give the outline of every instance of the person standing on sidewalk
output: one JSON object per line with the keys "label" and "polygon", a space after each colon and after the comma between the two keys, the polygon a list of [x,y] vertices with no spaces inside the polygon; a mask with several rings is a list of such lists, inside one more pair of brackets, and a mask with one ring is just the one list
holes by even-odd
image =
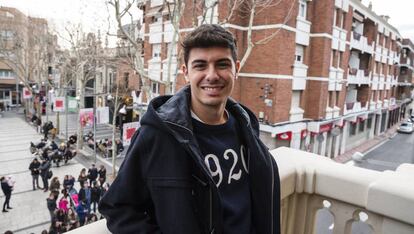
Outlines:
{"label": "person standing on sidewalk", "polygon": [[35,190],[37,185],[38,190],[42,188],[39,186],[39,180],[40,170],[40,163],[37,158],[34,158],[32,162],[31,162],[29,166],[29,170],[31,171],[32,178],[33,190]]}
{"label": "person standing on sidewalk", "polygon": [[39,168],[41,171],[41,173],[40,174],[42,179],[44,192],[47,192],[49,188],[49,182],[48,184],[49,176],[49,172],[51,165],[50,160],[42,160],[42,162]]}
{"label": "person standing on sidewalk", "polygon": [[6,177],[2,176],[0,179],[1,183],[1,188],[5,196],[5,200],[3,204],[3,207],[2,212],[9,212],[5,209],[12,209],[12,207],[10,207],[10,201],[13,187],[9,185],[8,181],[7,181]]}
{"label": "person standing on sidewalk", "polygon": [[103,186],[104,182],[105,184],[106,178],[106,169],[104,165],[100,165],[100,167],[98,171],[99,176],[98,181],[99,179],[100,186]]}
{"label": "person standing on sidewalk", "polygon": [[54,213],[57,207],[56,200],[57,202],[57,198],[53,192],[52,191],[49,195],[49,196],[46,200],[47,204],[47,208],[50,214],[51,221],[52,223],[55,216],[55,213]]}
{"label": "person standing on sidewalk", "polygon": [[90,186],[93,182],[97,180],[98,176],[98,171],[95,165],[96,164],[92,164],[90,168],[88,170],[88,174],[87,174],[89,181]]}
{"label": "person standing on sidewalk", "polygon": [[237,59],[237,50],[236,41],[232,34],[220,25],[204,24],[190,32],[183,41],[184,61],[182,72],[189,83],[173,96],[162,96],[153,98],[141,121],[141,127],[135,132],[125,159],[116,178],[100,202],[99,210],[107,219],[107,226],[112,233],[129,233],[198,234],[202,233],[231,234],[280,234],[280,183],[277,163],[259,137],[259,123],[253,112],[230,98],[239,72],[240,63]]}

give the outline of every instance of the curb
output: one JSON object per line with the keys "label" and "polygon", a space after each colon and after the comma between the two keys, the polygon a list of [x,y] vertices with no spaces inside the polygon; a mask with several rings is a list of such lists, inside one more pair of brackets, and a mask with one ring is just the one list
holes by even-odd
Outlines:
{"label": "curb", "polygon": [[[333,160],[339,163],[343,163],[343,164],[351,162],[353,153],[358,152],[362,152],[360,153],[366,154],[374,150],[384,144],[391,139],[397,135],[397,128],[396,126],[400,124],[398,122],[396,125],[392,127],[382,134],[376,137],[380,137],[383,138],[373,145],[366,148],[365,149],[357,150],[358,147],[361,147],[369,143],[370,140],[366,142],[349,150],[343,154],[333,158]],[[375,140],[375,137],[372,139],[371,140]]]}

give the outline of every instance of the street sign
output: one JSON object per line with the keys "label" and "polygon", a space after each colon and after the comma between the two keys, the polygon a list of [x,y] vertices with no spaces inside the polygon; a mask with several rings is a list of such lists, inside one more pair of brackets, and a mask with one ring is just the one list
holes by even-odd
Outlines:
{"label": "street sign", "polygon": [[93,108],[87,108],[83,109],[80,109],[79,113],[80,117],[80,123],[82,127],[88,126],[89,127],[93,127]]}
{"label": "street sign", "polygon": [[71,112],[77,112],[77,107],[78,103],[75,97],[68,97],[68,111]]}
{"label": "street sign", "polygon": [[97,124],[108,124],[109,122],[109,108],[107,107],[100,107],[96,108],[96,118]]}
{"label": "street sign", "polygon": [[30,90],[27,88],[23,88],[23,99],[28,99],[32,98],[32,94]]}
{"label": "street sign", "polygon": [[64,112],[65,110],[65,97],[55,97],[54,100],[54,106],[53,111],[56,112]]}
{"label": "street sign", "polygon": [[138,122],[131,122],[129,123],[124,123],[123,126],[123,134],[122,139],[124,147],[125,146],[130,144],[132,137],[137,129],[140,127],[140,123]]}

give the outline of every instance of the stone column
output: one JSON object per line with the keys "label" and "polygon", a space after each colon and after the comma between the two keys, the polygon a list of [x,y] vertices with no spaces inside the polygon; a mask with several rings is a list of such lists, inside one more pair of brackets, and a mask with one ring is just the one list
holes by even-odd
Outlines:
{"label": "stone column", "polygon": [[299,132],[295,132],[297,133],[292,132],[292,138],[290,143],[290,147],[296,149],[300,149],[301,141],[301,133]]}
{"label": "stone column", "polygon": [[340,150],[340,154],[341,154],[345,153],[346,143],[348,137],[348,133],[349,123],[348,121],[344,121],[344,124],[342,133],[342,137]]}

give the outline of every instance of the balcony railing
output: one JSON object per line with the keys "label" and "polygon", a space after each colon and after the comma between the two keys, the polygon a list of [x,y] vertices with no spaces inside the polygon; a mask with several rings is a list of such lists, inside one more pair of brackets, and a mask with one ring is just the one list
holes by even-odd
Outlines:
{"label": "balcony railing", "polygon": [[351,39],[351,43],[350,44],[351,48],[354,48],[359,50],[365,52],[372,54],[373,53],[373,49],[372,45],[370,45],[369,46],[367,37],[364,36],[356,32],[353,32]]}
{"label": "balcony railing", "polygon": [[363,111],[367,111],[368,109],[368,104],[367,102],[363,103],[359,102],[354,102],[350,103],[345,103],[344,108],[344,115],[355,113]]}
{"label": "balcony railing", "polygon": [[354,68],[350,68],[349,71],[349,75],[347,81],[348,84],[355,84],[359,85],[366,84],[370,84],[370,73],[368,69],[362,70],[361,70]]}
{"label": "balcony railing", "polygon": [[[326,157],[290,148],[281,147],[271,151],[278,165],[281,184],[281,233],[288,234],[307,234],[316,233],[316,224],[319,219],[318,212],[325,208],[332,216],[332,234],[351,234],[354,224],[362,222],[369,227],[372,233],[394,233],[405,234],[414,233],[414,191],[413,186],[414,164],[403,164],[395,171],[380,172],[337,163]],[[72,234],[96,233],[105,234],[111,233],[106,229],[106,220],[100,220],[67,233]],[[360,219],[361,213],[367,217],[364,222]]]}

